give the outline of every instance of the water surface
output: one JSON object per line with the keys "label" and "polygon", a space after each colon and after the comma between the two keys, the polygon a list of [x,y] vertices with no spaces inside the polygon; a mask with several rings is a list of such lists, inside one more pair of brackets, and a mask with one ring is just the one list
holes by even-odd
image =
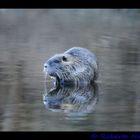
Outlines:
{"label": "water surface", "polygon": [[[0,12],[0,130],[3,131],[37,131],[99,131],[103,130],[107,131],[132,130],[140,130],[140,71],[140,19],[140,10],[134,9],[116,9],[112,10],[104,9],[85,9],[87,10],[81,9],[65,9],[27,10],[1,9]],[[98,90],[98,101],[90,112],[74,117],[65,111],[53,111],[46,107],[43,101],[43,96],[45,92],[44,85],[43,65],[46,60],[56,53],[61,53],[74,46],[79,46],[87,48],[94,52],[98,58],[100,70],[99,69]],[[71,106],[66,104],[65,109],[71,109]],[[95,92],[91,92],[92,95]],[[88,89],[87,91],[92,91]]]}

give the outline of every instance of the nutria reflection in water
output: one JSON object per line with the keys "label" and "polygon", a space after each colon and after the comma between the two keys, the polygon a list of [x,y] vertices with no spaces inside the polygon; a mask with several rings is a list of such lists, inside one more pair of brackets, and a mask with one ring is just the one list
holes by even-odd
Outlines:
{"label": "nutria reflection in water", "polygon": [[66,113],[69,115],[77,115],[86,114],[91,112],[94,111],[95,106],[98,100],[98,86],[96,82],[95,84],[87,86],[67,86],[59,86],[50,90],[48,93],[46,89],[45,88],[46,93],[43,95],[43,99],[44,105],[45,105],[47,109],[54,111],[61,111]]}

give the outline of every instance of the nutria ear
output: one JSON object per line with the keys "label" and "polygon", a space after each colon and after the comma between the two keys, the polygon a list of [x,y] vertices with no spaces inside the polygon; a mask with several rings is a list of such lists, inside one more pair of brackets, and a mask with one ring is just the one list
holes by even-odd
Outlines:
{"label": "nutria ear", "polygon": [[69,52],[68,54],[72,56],[79,56],[74,52]]}
{"label": "nutria ear", "polygon": [[74,52],[70,52],[67,54],[74,55]]}

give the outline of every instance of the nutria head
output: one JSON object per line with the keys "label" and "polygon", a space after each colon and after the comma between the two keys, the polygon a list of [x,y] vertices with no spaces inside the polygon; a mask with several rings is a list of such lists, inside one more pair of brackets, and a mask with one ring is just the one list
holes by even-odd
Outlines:
{"label": "nutria head", "polygon": [[44,68],[44,72],[48,75],[49,75],[54,78],[56,78],[57,82],[64,81],[84,82],[88,82],[95,79],[97,74],[97,66],[96,59],[95,55],[88,50],[84,48],[76,47],[74,47],[61,54],[57,54],[52,57],[46,62],[45,61]]}

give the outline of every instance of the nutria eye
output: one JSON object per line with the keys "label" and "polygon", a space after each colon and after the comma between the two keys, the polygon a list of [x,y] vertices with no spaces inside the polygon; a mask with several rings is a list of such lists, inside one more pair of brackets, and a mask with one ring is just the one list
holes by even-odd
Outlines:
{"label": "nutria eye", "polygon": [[64,56],[63,55],[62,60],[66,62],[67,60],[68,59]]}

